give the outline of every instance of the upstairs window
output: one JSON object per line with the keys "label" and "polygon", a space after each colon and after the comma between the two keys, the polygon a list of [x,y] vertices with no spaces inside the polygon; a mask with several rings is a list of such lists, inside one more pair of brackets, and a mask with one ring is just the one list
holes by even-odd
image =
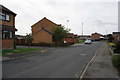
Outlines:
{"label": "upstairs window", "polygon": [[6,21],[10,21],[10,16],[8,15],[6,15]]}
{"label": "upstairs window", "polygon": [[5,14],[1,13],[0,14],[0,18],[1,20],[5,20]]}
{"label": "upstairs window", "polygon": [[10,16],[7,14],[1,13],[0,11],[0,20],[10,21]]}

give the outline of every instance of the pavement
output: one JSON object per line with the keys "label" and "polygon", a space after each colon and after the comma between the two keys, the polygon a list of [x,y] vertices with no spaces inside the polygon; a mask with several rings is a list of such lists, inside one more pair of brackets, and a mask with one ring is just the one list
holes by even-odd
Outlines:
{"label": "pavement", "polygon": [[2,63],[3,78],[79,78],[87,64],[93,57],[100,47],[100,46],[104,44],[104,42],[95,42],[91,44],[77,45],[66,47],[56,47],[48,48],[44,51],[42,53],[40,52],[31,52],[38,55],[36,55],[30,56],[12,60],[4,61]]}
{"label": "pavement", "polygon": [[107,78],[109,79],[107,80],[119,80],[120,79],[118,75],[118,72],[112,65],[111,57],[108,45],[106,44],[108,43],[104,43],[104,45],[102,45],[101,49],[99,51],[96,55],[96,56],[91,62],[88,66],[87,69],[86,69],[81,77],[83,78],[87,78],[85,79],[90,78],[95,78],[93,79],[98,78],[104,78],[104,80]]}

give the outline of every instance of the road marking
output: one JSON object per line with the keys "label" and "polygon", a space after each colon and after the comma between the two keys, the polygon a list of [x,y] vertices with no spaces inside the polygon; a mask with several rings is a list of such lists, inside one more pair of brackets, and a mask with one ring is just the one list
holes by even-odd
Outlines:
{"label": "road marking", "polygon": [[102,47],[102,46],[106,43],[102,44],[100,48],[95,52],[95,54],[92,59],[91,59],[83,70],[79,78],[81,79],[79,80],[82,80],[85,73],[87,69],[90,64],[94,59],[96,56],[98,52]]}
{"label": "road marking", "polygon": [[45,51],[46,50],[42,50],[41,53],[44,53]]}
{"label": "road marking", "polygon": [[86,54],[80,54],[80,56],[86,56]]}
{"label": "road marking", "polygon": [[73,46],[80,46],[85,44],[73,44],[75,45],[70,45]]}

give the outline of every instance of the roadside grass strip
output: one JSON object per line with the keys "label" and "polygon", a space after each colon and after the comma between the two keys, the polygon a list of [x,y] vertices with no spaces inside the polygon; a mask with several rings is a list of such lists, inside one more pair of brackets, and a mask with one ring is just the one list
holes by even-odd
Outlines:
{"label": "roadside grass strip", "polygon": [[43,50],[41,49],[29,48],[16,48],[15,50],[13,49],[2,50],[2,56],[4,56],[8,54],[15,54],[28,52],[35,51]]}

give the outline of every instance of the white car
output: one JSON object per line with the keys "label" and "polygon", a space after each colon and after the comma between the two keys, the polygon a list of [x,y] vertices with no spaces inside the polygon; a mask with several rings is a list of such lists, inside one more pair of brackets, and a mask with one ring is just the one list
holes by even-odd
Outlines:
{"label": "white car", "polygon": [[87,40],[86,39],[85,44],[91,44],[93,42],[91,40]]}

